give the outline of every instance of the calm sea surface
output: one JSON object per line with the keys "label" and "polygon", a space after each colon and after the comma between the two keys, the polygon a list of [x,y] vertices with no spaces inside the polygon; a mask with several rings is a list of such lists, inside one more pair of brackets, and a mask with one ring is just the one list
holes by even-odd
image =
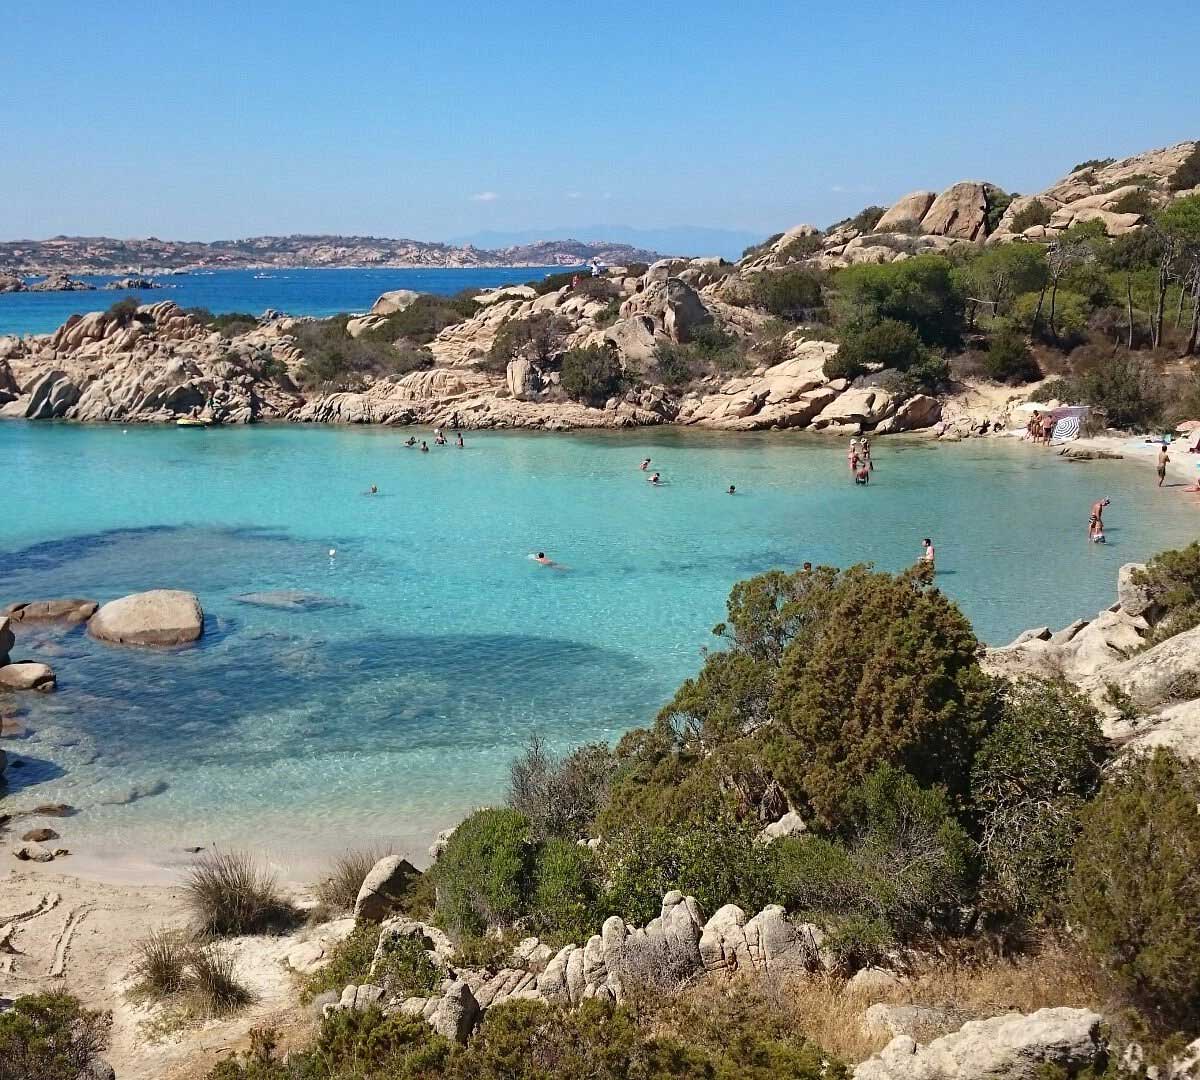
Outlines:
{"label": "calm sea surface", "polygon": [[[200,595],[208,617],[202,644],[173,654],[106,647],[75,631],[22,630],[16,657],[45,659],[60,674],[58,694],[20,696],[32,734],[5,743],[18,759],[5,807],[60,800],[81,808],[60,830],[79,857],[180,860],[182,847],[222,842],[262,847],[290,871],[346,844],[384,841],[421,855],[431,836],[471,807],[502,798],[508,761],[534,731],[558,748],[615,736],[650,719],[680,681],[696,670],[731,583],[768,568],[868,560],[894,570],[915,560],[924,534],[936,538],[940,585],[960,603],[987,642],[1004,642],[1028,624],[1064,624],[1111,602],[1118,565],[1193,538],[1198,508],[1176,488],[1155,489],[1151,470],[1117,462],[1076,464],[1003,440],[949,447],[880,439],[875,480],[864,490],[849,483],[842,444],[802,435],[704,435],[667,431],[578,435],[468,432],[466,449],[407,450],[404,430],[272,427],[204,430],[0,422],[4,496],[0,519],[0,601],[59,596],[109,598],[152,587],[186,588]],[[242,593],[298,589],[326,599],[321,610],[282,611],[239,603]],[[1086,543],[1087,506],[1105,493],[1112,498],[1107,547]],[[670,483],[655,490],[636,466],[647,455]],[[540,568],[527,556],[541,548],[570,569]]]}
{"label": "calm sea surface", "polygon": [[[293,315],[328,316],[344,312],[361,312],[369,309],[381,292],[402,288],[448,296],[464,289],[479,289],[530,281],[565,268],[525,268],[412,269],[330,269],[228,270],[164,276],[154,279],[166,287],[154,290],[0,294],[0,334],[48,333],[54,330],[73,314],[105,309],[125,296],[135,295],[144,303],[172,300],[182,307],[205,307],[217,314],[237,311],[259,315],[269,307]],[[98,285],[114,280],[113,276],[98,277],[78,274],[79,279]]]}

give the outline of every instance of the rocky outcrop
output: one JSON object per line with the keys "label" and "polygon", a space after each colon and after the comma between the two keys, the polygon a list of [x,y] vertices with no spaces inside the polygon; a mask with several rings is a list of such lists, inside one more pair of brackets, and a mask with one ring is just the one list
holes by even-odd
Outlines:
{"label": "rocky outcrop", "polygon": [[899,228],[919,226],[937,197],[937,193],[930,191],[917,191],[905,196],[887,210],[876,225],[874,231],[880,233],[891,232]]}
{"label": "rocky outcrop", "polygon": [[910,1035],[897,1035],[883,1051],[854,1068],[853,1080],[1036,1080],[1054,1067],[1072,1075],[1088,1068],[1104,1066],[1108,1049],[1102,1034],[1102,1016],[1086,1009],[1048,1008],[1027,1015],[1013,1014],[965,1023],[959,1030],[920,1047]]}
{"label": "rocky outcrop", "polygon": [[56,684],[56,676],[50,667],[42,663],[28,662],[10,663],[0,666],[0,690],[33,691],[47,692],[54,691]]}
{"label": "rocky outcrop", "polygon": [[[70,624],[85,622],[95,613],[99,605],[95,600],[72,598],[51,599],[13,602],[0,610],[0,616],[10,619],[15,623],[27,623],[49,621],[62,622]],[[0,654],[3,654],[2,641],[3,633],[0,633]]]}
{"label": "rocky outcrop", "polygon": [[15,636],[12,629],[10,617],[0,615],[0,668],[8,663],[10,653],[15,644]]}
{"label": "rocky outcrop", "polygon": [[120,291],[127,291],[134,290],[143,291],[163,288],[162,285],[148,278],[137,276],[129,276],[106,283],[103,288],[107,290]]}
{"label": "rocky outcrop", "polygon": [[27,291],[36,292],[91,291],[95,290],[96,286],[79,280],[73,279],[64,271],[57,271],[47,276],[43,281],[27,286]]}
{"label": "rocky outcrop", "polygon": [[377,316],[386,316],[404,311],[415,301],[419,298],[420,294],[412,290],[400,289],[386,292],[380,295],[370,309],[370,314]]}
{"label": "rocky outcrop", "polygon": [[927,233],[970,241],[979,239],[986,235],[988,194],[984,183],[967,181],[955,184],[943,192],[935,199],[920,223],[921,229]]}
{"label": "rocky outcrop", "polygon": [[406,859],[396,855],[390,855],[379,859],[365,877],[357,896],[354,909],[355,918],[380,922],[388,916],[403,898],[408,888],[419,873]]}
{"label": "rocky outcrop", "polygon": [[178,590],[154,590],[127,596],[104,604],[88,622],[88,633],[99,640],[114,644],[169,647],[190,643],[199,639],[203,632],[203,611],[197,597],[189,592]]}

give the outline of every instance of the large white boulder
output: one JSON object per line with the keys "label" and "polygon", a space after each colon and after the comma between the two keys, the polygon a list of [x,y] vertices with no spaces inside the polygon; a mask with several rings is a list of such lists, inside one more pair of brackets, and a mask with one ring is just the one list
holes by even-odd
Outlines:
{"label": "large white boulder", "polygon": [[116,644],[148,646],[175,646],[197,641],[203,633],[203,610],[196,595],[186,591],[160,589],[129,595],[102,605],[88,623],[88,633],[97,639]]}
{"label": "large white boulder", "polygon": [[1068,1008],[1045,1008],[1028,1015],[1012,1014],[966,1023],[957,1031],[920,1046],[908,1035],[897,1036],[878,1054],[857,1066],[853,1074],[854,1080],[1036,1080],[1047,1073],[1047,1066],[1062,1068],[1072,1074],[1101,1062],[1107,1049],[1101,1033],[1102,1016],[1089,1010]]}

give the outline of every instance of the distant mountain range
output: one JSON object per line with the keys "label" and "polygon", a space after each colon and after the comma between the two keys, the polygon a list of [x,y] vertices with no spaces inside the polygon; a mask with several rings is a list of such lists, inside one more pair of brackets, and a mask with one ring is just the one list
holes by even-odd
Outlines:
{"label": "distant mountain range", "polygon": [[452,238],[451,242],[488,249],[500,249],[544,241],[546,237],[567,236],[594,243],[624,244],[674,255],[707,256],[720,256],[732,261],[740,258],[744,249],[763,240],[766,234],[737,230],[732,230],[685,225],[660,228],[638,228],[622,225],[588,225],[508,231],[484,231]]}
{"label": "distant mountain range", "polygon": [[39,241],[25,240],[0,242],[0,271],[21,275],[39,275],[62,271],[78,274],[112,274],[188,268],[338,267],[463,267],[579,265],[595,258],[612,265],[656,260],[661,249],[609,241],[545,240],[518,242],[486,249],[466,244],[433,243],[404,239],[326,235],[295,235],[283,237],[268,236],[215,242],[172,241],[155,238],[122,240],[103,237],[57,237]]}

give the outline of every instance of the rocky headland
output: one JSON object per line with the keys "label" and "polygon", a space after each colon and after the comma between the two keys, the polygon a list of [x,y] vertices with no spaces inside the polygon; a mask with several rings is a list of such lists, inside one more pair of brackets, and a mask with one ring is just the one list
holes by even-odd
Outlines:
{"label": "rocky headland", "polygon": [[[761,286],[796,272],[833,273],[863,264],[901,263],[923,254],[968,253],[1015,243],[1051,252],[1056,239],[1083,222],[1116,239],[1145,227],[1152,213],[1194,189],[1171,187],[1198,144],[1183,143],[1123,160],[1083,165],[1041,193],[1013,198],[991,183],[961,182],[942,192],[914,192],[891,207],[823,230],[797,225],[730,263],[714,258],[671,259],[611,267],[596,279],[584,273],[547,290],[515,285],[483,292],[416,338],[397,319],[421,297],[405,290],[382,295],[372,309],[334,329],[348,347],[375,348],[380,362],[316,377],[305,328],[315,321],[268,313],[255,325],[224,326],[168,302],[74,316],[51,335],[0,338],[0,417],[160,423],[191,416],[216,424],[277,420],[300,422],[563,429],[673,424],[739,431],[804,428],[836,434],[885,433],[925,428],[964,417],[962,432],[970,432],[979,386],[963,379],[924,386],[880,361],[836,377],[838,344],[829,326],[794,309],[781,321]],[[572,354],[612,368],[611,389],[582,392],[563,383],[564,358]],[[1024,395],[995,386],[981,408],[996,419]]]}

